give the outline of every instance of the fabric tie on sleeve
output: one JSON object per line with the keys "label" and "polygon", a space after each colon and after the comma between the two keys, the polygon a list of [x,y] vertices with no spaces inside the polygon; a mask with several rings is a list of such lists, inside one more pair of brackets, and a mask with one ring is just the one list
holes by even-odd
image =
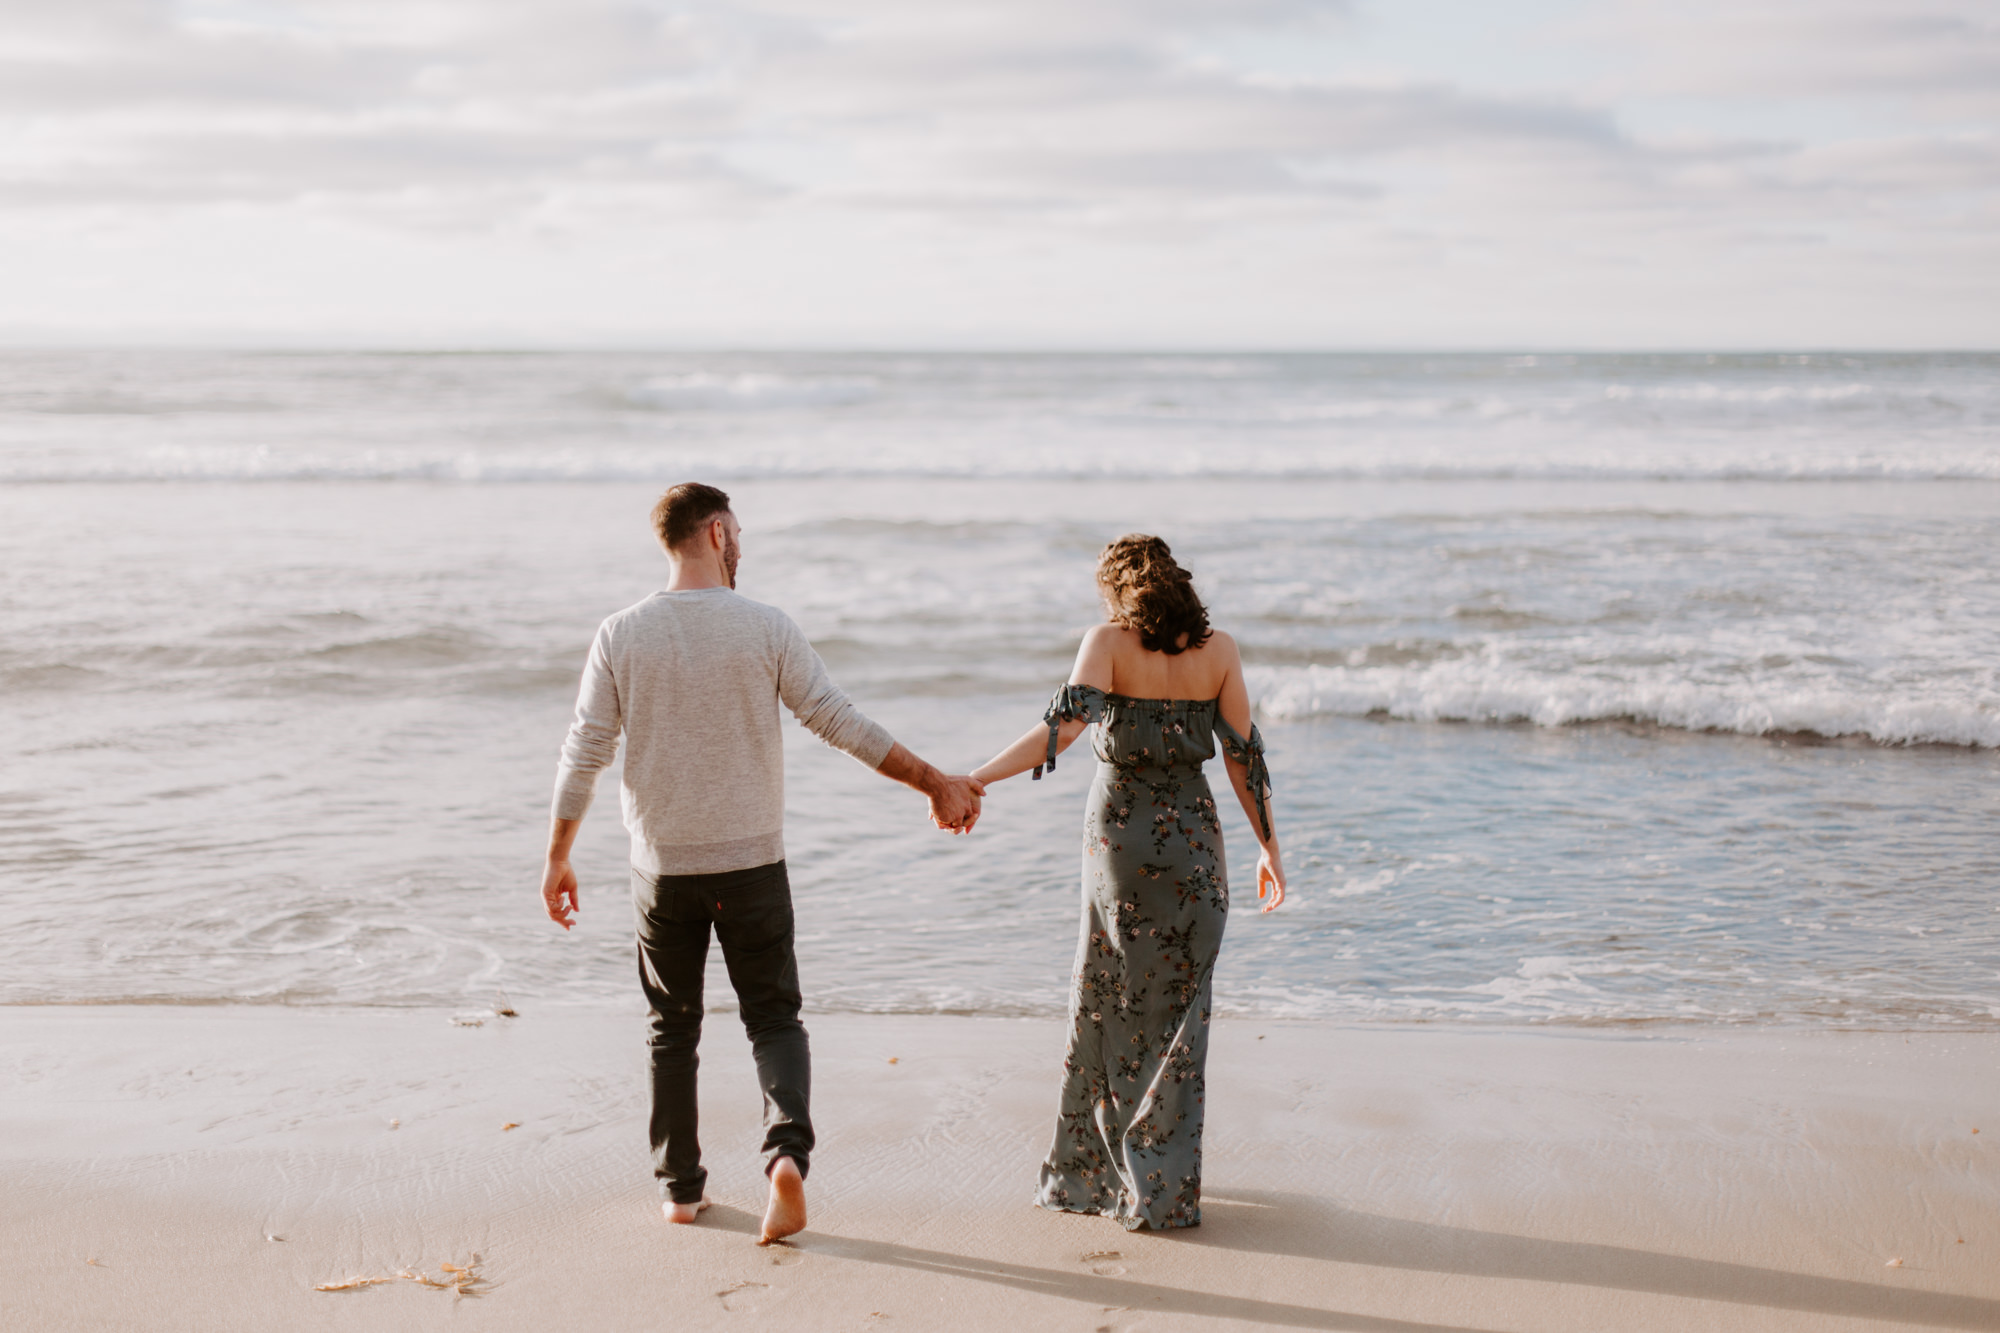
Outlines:
{"label": "fabric tie on sleeve", "polygon": [[1221,738],[1226,757],[1245,766],[1247,770],[1247,785],[1256,802],[1259,821],[1264,839],[1271,837],[1268,803],[1272,788],[1261,733],[1253,723],[1249,738],[1245,739],[1222,717],[1218,708],[1215,718],[1215,732]]}
{"label": "fabric tie on sleeve", "polygon": [[1052,773],[1056,766],[1060,724],[1069,720],[1096,721],[1102,717],[1105,698],[1104,692],[1092,686],[1065,684],[1056,691],[1044,716],[1049,731],[1045,763],[1036,765],[1032,773],[1033,780],[1040,780],[1045,769]]}

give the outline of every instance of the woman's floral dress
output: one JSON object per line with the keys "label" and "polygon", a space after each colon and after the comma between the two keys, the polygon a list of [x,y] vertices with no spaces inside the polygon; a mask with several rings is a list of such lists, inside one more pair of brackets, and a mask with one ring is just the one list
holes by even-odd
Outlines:
{"label": "woman's floral dress", "polygon": [[1270,787],[1261,738],[1254,726],[1247,741],[1219,716],[1216,700],[1142,700],[1073,685],[1058,690],[1046,715],[1051,737],[1046,767],[1054,769],[1057,726],[1072,718],[1096,722],[1097,768],[1087,804],[1083,858],[1083,916],[1075,973],[1072,1025],[1054,1142],[1042,1167],[1037,1202],[1046,1209],[1111,1215],[1129,1229],[1198,1226],[1205,1063],[1213,970],[1224,931],[1228,897],[1220,821],[1202,766],[1220,735],[1227,756],[1247,765],[1262,820]]}

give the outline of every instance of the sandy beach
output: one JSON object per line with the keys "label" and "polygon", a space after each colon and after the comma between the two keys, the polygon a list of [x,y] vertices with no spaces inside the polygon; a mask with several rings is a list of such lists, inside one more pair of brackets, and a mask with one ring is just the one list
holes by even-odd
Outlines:
{"label": "sandy beach", "polygon": [[[811,1225],[791,1248],[757,1249],[756,1091],[733,1014],[712,1015],[704,1055],[704,1133],[714,1206],[695,1229],[662,1223],[644,1158],[641,1018],[630,1012],[558,1007],[456,1027],[442,1011],[157,1006],[0,1009],[0,1064],[11,1092],[0,1111],[0,1327],[54,1329],[715,1327],[1143,1329],[1265,1327],[1360,1330],[2000,1328],[2000,1036],[1661,1029],[1607,1033],[1221,1022],[1211,1061],[1204,1226],[1181,1234],[1130,1234],[1101,1219],[1047,1215],[1027,1202],[1048,1127],[1062,1027],[1044,1020],[816,1015],[818,1150],[810,1183]],[[408,1271],[449,1279],[443,1263],[475,1268],[479,1281],[463,1296],[408,1280],[327,1293],[316,1285]]]}

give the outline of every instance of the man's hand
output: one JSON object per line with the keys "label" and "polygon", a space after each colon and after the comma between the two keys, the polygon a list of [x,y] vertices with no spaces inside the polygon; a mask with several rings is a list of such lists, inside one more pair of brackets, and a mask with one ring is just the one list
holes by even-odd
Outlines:
{"label": "man's hand", "polygon": [[568,930],[573,924],[572,914],[578,910],[577,881],[570,864],[570,853],[580,827],[580,818],[567,819],[558,817],[551,820],[550,836],[541,891],[548,917]]}
{"label": "man's hand", "polygon": [[930,816],[936,827],[955,833],[970,833],[979,816],[985,785],[968,776],[941,776],[941,781],[927,793],[930,798]]}
{"label": "man's hand", "polygon": [[547,913],[551,920],[568,930],[573,924],[573,915],[578,909],[577,893],[578,889],[577,879],[569,861],[552,858],[546,862],[541,891]]}
{"label": "man's hand", "polygon": [[931,819],[939,827],[955,833],[969,832],[978,817],[985,785],[967,776],[948,776],[914,754],[897,741],[877,768],[886,777],[922,791],[929,798]]}

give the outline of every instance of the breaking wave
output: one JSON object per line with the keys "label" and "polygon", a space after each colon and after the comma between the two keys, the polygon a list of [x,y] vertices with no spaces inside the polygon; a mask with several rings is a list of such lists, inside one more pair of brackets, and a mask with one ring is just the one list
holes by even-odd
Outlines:
{"label": "breaking wave", "polygon": [[1865,739],[1883,744],[2000,748],[2000,695],[1974,687],[1867,693],[1854,686],[1749,680],[1729,682],[1660,676],[1617,679],[1493,661],[1490,657],[1468,657],[1404,666],[1253,667],[1247,672],[1262,713],[1288,721],[1323,716],[1384,716],[1406,720],[1530,724],[1553,727],[1592,722],[1629,721],[1688,731]]}

